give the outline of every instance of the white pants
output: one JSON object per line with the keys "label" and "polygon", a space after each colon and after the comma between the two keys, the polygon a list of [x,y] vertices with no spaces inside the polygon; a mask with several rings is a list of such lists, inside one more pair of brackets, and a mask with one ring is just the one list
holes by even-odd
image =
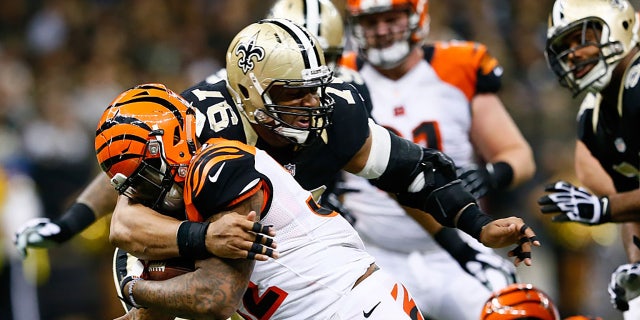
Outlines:
{"label": "white pants", "polygon": [[463,270],[455,260],[445,251],[403,253],[395,251],[386,250],[369,243],[365,243],[367,251],[376,258],[376,264],[391,274],[408,288],[424,315],[430,318],[440,320],[477,320],[486,301],[492,293],[476,279]]}
{"label": "white pants", "polygon": [[423,318],[413,298],[404,285],[382,268],[373,273],[365,279],[354,288],[345,297],[341,299],[341,304],[338,311],[330,320],[362,319],[370,320],[409,319],[417,320]]}
{"label": "white pants", "polygon": [[630,303],[629,304],[629,310],[623,313],[623,318],[626,320],[636,320],[640,319],[640,297],[638,297],[628,302]]}

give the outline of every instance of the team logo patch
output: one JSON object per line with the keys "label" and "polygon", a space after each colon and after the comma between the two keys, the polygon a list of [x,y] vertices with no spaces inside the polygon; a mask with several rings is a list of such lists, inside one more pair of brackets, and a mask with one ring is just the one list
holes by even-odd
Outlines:
{"label": "team logo patch", "polygon": [[617,151],[621,153],[625,152],[626,150],[626,145],[624,141],[621,137],[619,137],[615,139],[614,143]]}
{"label": "team logo patch", "polygon": [[405,110],[404,106],[398,106],[393,109],[394,115],[395,116],[400,116],[405,115]]}
{"label": "team logo patch", "polygon": [[284,168],[293,176],[295,176],[296,170],[296,165],[294,164],[289,163],[289,164],[284,165]]}
{"label": "team logo patch", "polygon": [[251,70],[253,70],[255,66],[255,62],[259,61],[263,60],[265,56],[265,52],[264,48],[255,45],[256,40],[259,33],[260,32],[256,32],[248,41],[239,43],[234,52],[239,58],[238,61],[238,66],[242,69],[244,74]]}

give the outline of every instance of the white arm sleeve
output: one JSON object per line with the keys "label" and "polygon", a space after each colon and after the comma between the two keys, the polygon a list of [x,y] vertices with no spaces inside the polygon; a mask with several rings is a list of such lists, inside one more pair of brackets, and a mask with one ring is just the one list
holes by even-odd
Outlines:
{"label": "white arm sleeve", "polygon": [[361,176],[367,179],[374,179],[380,177],[386,169],[389,162],[391,147],[391,139],[388,131],[384,128],[378,125],[371,119],[369,119],[369,124],[372,140],[370,152],[366,163],[363,169],[355,175]]}

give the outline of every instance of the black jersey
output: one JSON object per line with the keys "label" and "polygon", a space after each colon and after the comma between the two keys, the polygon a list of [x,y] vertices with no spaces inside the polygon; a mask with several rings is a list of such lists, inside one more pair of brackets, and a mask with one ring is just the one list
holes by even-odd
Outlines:
{"label": "black jersey", "polygon": [[640,163],[640,97],[639,74],[636,69],[640,66],[640,55],[637,55],[627,69],[620,85],[620,99],[601,99],[600,94],[589,93],[583,101],[578,118],[578,137],[585,144],[592,154],[600,163],[612,179],[618,192],[623,192],[638,189],[640,176],[638,170]]}
{"label": "black jersey", "polygon": [[369,134],[368,121],[368,114],[363,101],[357,90],[351,85],[337,79],[327,87],[327,93],[335,99],[335,107],[331,120],[331,125],[326,128],[321,139],[317,139],[312,145],[302,148],[298,148],[292,145],[284,148],[274,148],[258,137],[253,129],[233,101],[227,89],[226,81],[221,79],[216,80],[208,79],[182,92],[182,96],[197,109],[197,134],[199,141],[203,143],[212,138],[222,138],[240,141],[247,144],[255,146],[265,151],[287,169],[306,190],[314,190],[330,183],[333,178],[362,147]]}

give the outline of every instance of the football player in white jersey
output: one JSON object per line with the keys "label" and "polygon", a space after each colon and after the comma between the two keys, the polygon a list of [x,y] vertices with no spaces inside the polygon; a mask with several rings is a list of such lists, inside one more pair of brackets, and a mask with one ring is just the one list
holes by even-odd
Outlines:
{"label": "football player in white jersey", "polygon": [[[372,116],[378,124],[405,138],[427,147],[442,150],[453,158],[467,189],[477,197],[518,185],[532,177],[536,168],[531,149],[495,93],[500,87],[501,70],[496,60],[488,54],[485,46],[477,43],[455,41],[424,44],[429,21],[427,1],[391,0],[374,2],[349,0],[347,8],[358,52],[344,55],[341,63],[358,71],[368,87],[373,105]],[[421,226],[412,219],[413,210],[405,210],[385,192],[379,190],[363,179],[348,174],[345,188],[356,191],[344,194],[344,205],[356,218],[355,226],[370,251],[380,264],[390,268],[409,286],[426,316],[435,319],[475,319],[490,293],[516,281],[515,271],[505,259],[465,235],[463,241],[454,229],[444,228],[427,217],[421,217]]]}
{"label": "football player in white jersey", "polygon": [[[196,152],[195,111],[184,100],[161,84],[143,84],[126,91],[113,101],[100,120],[96,134],[96,153],[101,167],[112,179],[117,190],[132,201],[179,215],[186,211],[189,220],[198,222],[213,221],[230,212],[248,215],[254,212],[261,223],[272,226],[280,232],[275,237],[280,253],[278,259],[258,262],[244,259],[224,259],[213,257],[195,262],[195,270],[160,283],[145,279],[144,272],[123,282],[121,292],[123,299],[135,307],[126,317],[162,319],[167,315],[176,315],[188,318],[228,318],[236,311],[246,319],[353,319],[363,314],[370,319],[423,319],[407,289],[374,264],[374,258],[365,251],[362,243],[353,227],[335,212],[321,207],[314,201],[311,193],[300,186],[288,171],[263,151],[237,141],[213,138]],[[296,88],[291,91],[306,91],[307,88]]]}
{"label": "football player in white jersey", "polygon": [[623,0],[608,1],[592,0],[564,0],[555,2],[549,17],[546,54],[548,64],[563,86],[567,87],[575,96],[586,91],[578,115],[578,134],[575,150],[576,175],[584,187],[578,187],[562,180],[548,185],[544,190],[550,193],[538,199],[542,213],[552,214],[555,222],[577,222],[588,225],[595,225],[611,222],[622,222],[622,239],[629,263],[621,265],[611,276],[609,290],[611,301],[616,308],[624,312],[624,319],[640,319],[640,254],[639,242],[640,230],[639,216],[640,204],[639,172],[640,132],[638,125],[640,118],[638,71],[640,67],[640,49],[638,43],[640,24],[637,13],[629,1]]}

